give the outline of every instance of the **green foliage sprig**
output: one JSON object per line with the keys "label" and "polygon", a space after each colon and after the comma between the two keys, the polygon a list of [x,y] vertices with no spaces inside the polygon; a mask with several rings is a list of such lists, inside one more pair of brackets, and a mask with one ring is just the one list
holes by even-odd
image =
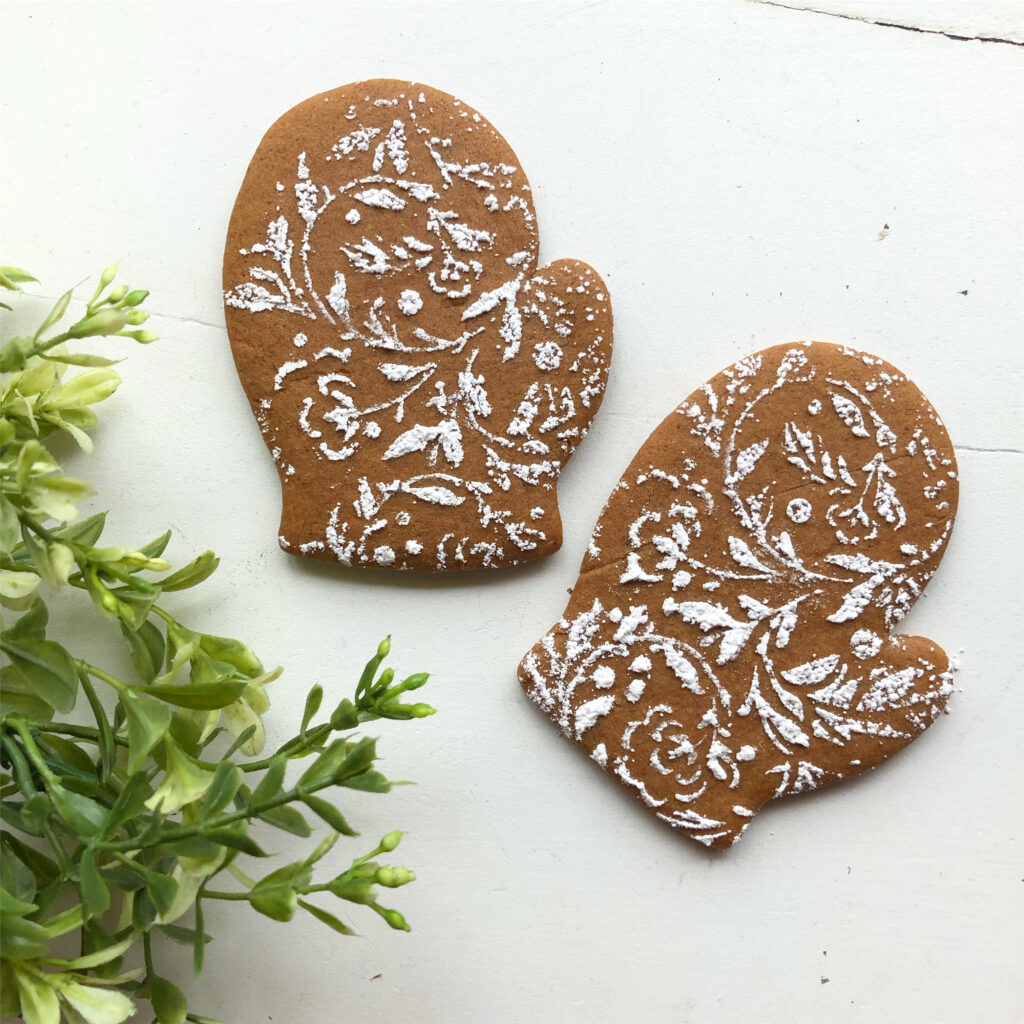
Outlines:
{"label": "green foliage sprig", "polygon": [[[176,571],[163,558],[170,532],[138,547],[100,544],[105,514],[79,519],[75,504],[93,491],[85,482],[64,475],[47,439],[64,433],[91,453],[94,406],[111,395],[120,382],[109,358],[67,351],[68,340],[116,335],[147,344],[156,336],[141,328],[147,292],[113,284],[116,268],[106,269],[81,319],[53,334],[67,313],[73,293],[64,293],[34,335],[13,338],[0,349],[0,602],[6,610],[0,622],[0,955],[0,1016],[21,1015],[27,1024],[119,1024],[135,1011],[134,999],[148,999],[160,1024],[210,1023],[189,1010],[183,992],[155,967],[154,932],[192,947],[195,971],[200,970],[208,941],[203,908],[207,900],[240,901],[275,921],[289,921],[300,909],[343,935],[351,928],[313,898],[327,896],[371,908],[394,929],[409,930],[402,913],[378,903],[379,887],[396,888],[414,880],[414,872],[376,860],[397,848],[402,832],[392,831],[335,877],[315,881],[316,868],[342,835],[356,835],[332,797],[340,788],[385,793],[392,785],[375,767],[376,741],[353,732],[369,720],[423,718],[435,709],[401,699],[428,681],[424,672],[396,682],[392,668],[380,669],[391,642],[381,643],[354,690],[318,723],[325,691],[317,684],[308,693],[297,734],[263,757],[266,691],[281,669],[267,671],[247,644],[181,623],[163,604],[163,596],[201,584],[219,564],[210,550]],[[84,591],[130,655],[134,679],[77,657],[52,637],[43,588]],[[251,832],[264,825],[306,839],[315,819],[330,830],[305,857],[263,874],[239,864],[239,857],[266,859],[268,840]],[[34,278],[17,268],[0,267],[0,286],[13,292]],[[84,699],[88,717],[67,718]],[[289,771],[289,761],[308,761],[300,775]],[[85,368],[68,379],[68,367]]]}

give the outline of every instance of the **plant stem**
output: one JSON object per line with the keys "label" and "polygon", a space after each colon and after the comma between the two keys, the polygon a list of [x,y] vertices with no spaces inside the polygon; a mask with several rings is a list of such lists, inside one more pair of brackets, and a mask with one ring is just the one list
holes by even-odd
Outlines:
{"label": "plant stem", "polygon": [[[68,723],[56,723],[31,720],[26,720],[29,727],[35,732],[50,733],[84,739],[98,746],[99,740],[98,732],[94,727],[75,725]],[[114,736],[114,742],[119,745],[127,747],[129,742],[126,738]]]}
{"label": "plant stem", "polygon": [[302,800],[305,795],[309,795],[334,784],[333,780],[329,777],[305,786],[298,786],[274,796],[259,804],[251,804],[239,810],[220,815],[197,824],[188,826],[180,825],[159,833],[142,843],[131,840],[98,842],[93,844],[94,849],[110,852],[124,852],[171,844],[199,836],[211,831],[225,828],[239,821],[251,820],[274,808]]}
{"label": "plant stem", "polygon": [[129,690],[129,686],[120,680],[98,667],[84,661],[76,659],[75,663],[78,668],[108,684],[119,693]]}
{"label": "plant stem", "polygon": [[33,783],[29,766],[24,754],[11,735],[4,735],[0,741],[10,760],[14,777],[22,795],[27,799],[33,796],[37,791]]}
{"label": "plant stem", "polygon": [[268,767],[273,757],[283,754],[287,757],[296,757],[308,750],[313,749],[321,738],[329,736],[334,730],[330,723],[324,723],[306,731],[305,738],[300,733],[283,744],[273,756],[239,765],[243,772],[263,771]]}
{"label": "plant stem", "polygon": [[[53,348],[67,341],[72,340],[72,335],[69,330],[44,341],[36,341],[31,348],[25,352],[25,359],[26,361],[34,356],[39,356]],[[91,313],[91,306],[87,310],[86,319]]]}
{"label": "plant stem", "polygon": [[20,737],[25,749],[25,753],[40,775],[48,790],[56,778],[50,770],[36,744],[26,720],[16,718],[11,720],[11,724]]}
{"label": "plant stem", "polygon": [[[51,531],[45,527],[29,514],[18,508],[17,513],[18,517],[22,524],[27,527],[38,536],[50,543],[59,542],[64,543]],[[71,550],[76,550],[78,546],[72,543],[67,545],[73,549]]]}

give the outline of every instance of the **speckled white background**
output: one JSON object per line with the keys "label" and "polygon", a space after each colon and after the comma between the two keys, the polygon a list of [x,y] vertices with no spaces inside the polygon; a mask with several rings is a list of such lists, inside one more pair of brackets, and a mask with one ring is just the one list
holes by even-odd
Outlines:
{"label": "speckled white background", "polygon": [[[682,4],[2,4],[2,228],[5,260],[33,269],[49,296],[118,258],[132,284],[149,286],[158,345],[125,351],[124,387],[106,409],[90,474],[114,512],[110,534],[141,541],[173,525],[176,561],[212,545],[223,567],[199,594],[174,601],[180,612],[257,643],[266,661],[285,664],[268,721],[271,737],[290,736],[307,686],[319,679],[339,699],[380,636],[393,632],[396,666],[436,674],[425,694],[441,711],[429,721],[380,727],[386,771],[419,785],[349,802],[367,844],[394,826],[409,830],[398,861],[417,868],[420,881],[395,896],[415,931],[393,934],[368,914],[350,914],[364,936],[344,940],[311,921],[280,925],[231,905],[211,909],[208,972],[193,982],[181,949],[169,949],[197,1009],[235,1024],[605,1022],[1006,1022],[1022,1019],[1022,863],[1021,510],[1024,493],[1021,416],[1023,50],[737,0]],[[566,743],[518,691],[516,662],[559,614],[601,505],[629,458],[663,416],[710,375],[748,351],[800,337],[849,343],[879,354],[911,374],[946,419],[962,468],[961,512],[943,567],[904,627],[964,652],[950,713],[903,755],[855,783],[766,809],[735,850],[715,856],[663,828]],[[592,433],[562,477],[563,551],[522,570],[433,579],[364,574],[296,561],[276,548],[277,480],[236,380],[223,328],[219,269],[226,222],[246,165],[265,128],[289,107],[317,91],[372,76],[419,79],[460,96],[483,112],[512,143],[536,189],[543,260],[580,256],[602,272],[612,291],[617,331],[611,384]],[[952,5],[830,3],[829,10],[956,30]],[[1021,5],[960,5],[965,34],[1020,36]]]}

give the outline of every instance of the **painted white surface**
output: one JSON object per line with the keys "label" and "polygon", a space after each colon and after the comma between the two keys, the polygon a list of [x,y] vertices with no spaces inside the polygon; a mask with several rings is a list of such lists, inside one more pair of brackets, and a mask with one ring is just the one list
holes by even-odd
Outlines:
{"label": "painted white surface", "polygon": [[[236,1024],[417,1021],[423,1024],[777,1021],[1007,1022],[1024,1017],[1020,964],[1022,867],[1021,511],[1024,492],[1021,416],[1023,52],[1013,45],[966,42],[732,0],[703,4],[357,5],[2,5],[2,222],[5,260],[33,269],[51,295],[118,257],[130,282],[151,287],[157,345],[130,351],[88,471],[114,508],[110,535],[145,539],[171,524],[177,561],[211,545],[224,559],[217,577],[174,606],[251,641],[286,668],[267,724],[279,740],[289,735],[313,680],[341,698],[380,635],[393,632],[396,666],[436,674],[425,695],[441,712],[429,721],[380,727],[386,771],[419,785],[350,802],[368,845],[393,826],[410,830],[399,859],[420,874],[395,900],[415,927],[407,937],[354,913],[363,938],[344,940],[310,921],[279,925],[228,905],[207,922],[216,937],[203,978],[188,985],[196,1009]],[[875,352],[909,372],[943,415],[958,448],[962,477],[961,513],[943,567],[904,627],[964,653],[950,713],[899,758],[852,784],[766,809],[736,849],[714,856],[660,826],[581,757],[519,693],[516,662],[558,615],[603,501],[646,434],[692,389],[743,353],[798,337],[844,342]],[[266,126],[298,100],[339,84],[376,75],[420,79],[464,97],[508,137],[536,188],[543,260],[577,255],[601,270],[613,293],[617,336],[611,384],[592,433],[563,475],[560,493],[566,543],[556,557],[520,570],[434,579],[362,574],[294,560],[276,548],[277,481],[236,379],[223,328],[219,268],[227,218],[247,162]]]}

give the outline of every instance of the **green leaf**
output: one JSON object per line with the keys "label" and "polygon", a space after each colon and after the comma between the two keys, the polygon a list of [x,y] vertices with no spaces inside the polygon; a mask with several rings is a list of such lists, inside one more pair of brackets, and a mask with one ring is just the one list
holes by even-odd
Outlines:
{"label": "green leaf", "polygon": [[213,941],[212,936],[200,932],[194,928],[188,928],[173,924],[162,924],[157,927],[173,941],[181,945],[194,946],[197,941],[207,943]]}
{"label": "green leaf", "polygon": [[79,676],[82,688],[85,693],[97,725],[99,740],[98,744],[100,775],[101,781],[106,782],[112,772],[116,756],[116,744],[112,727],[106,710],[102,705],[88,677],[83,671]]}
{"label": "green leaf", "polygon": [[124,867],[138,875],[143,881],[154,907],[162,915],[168,912],[177,896],[178,884],[173,877],[147,868],[138,862],[126,859],[121,862]]}
{"label": "green leaf", "polygon": [[187,1001],[181,990],[168,980],[160,976],[151,974],[148,979],[149,994],[153,1009],[160,1024],[184,1024],[187,1012]]}
{"label": "green leaf", "polygon": [[139,553],[151,559],[159,558],[165,550],[172,536],[172,531],[169,529],[153,540],[139,548]]}
{"label": "green leaf", "polygon": [[165,592],[177,591],[193,587],[204,581],[215,571],[219,564],[219,560],[212,551],[206,551],[187,565],[160,580],[160,587]]}
{"label": "green leaf", "polygon": [[14,551],[20,540],[20,523],[15,506],[5,497],[0,494],[0,553],[8,554]]}
{"label": "green leaf", "polygon": [[291,920],[298,905],[297,889],[309,887],[311,875],[310,869],[302,862],[294,862],[276,870],[257,882],[248,894],[249,903],[259,912],[275,920],[284,922]]}
{"label": "green leaf", "polygon": [[196,975],[201,972],[205,953],[205,944],[211,940],[205,935],[204,913],[202,905],[202,889],[200,889],[194,905],[194,913],[196,937],[193,944],[193,968]]}
{"label": "green leaf", "polygon": [[[248,726],[239,733],[224,753],[223,758],[226,760],[230,758],[250,741],[257,731],[257,725],[253,724]],[[212,741],[214,733],[205,741],[208,743]],[[218,733],[224,730],[217,730]]]}
{"label": "green leaf", "polygon": [[74,709],[78,688],[78,677],[73,659],[60,644],[33,636],[26,636],[13,641],[0,641],[0,647],[9,657],[18,670],[32,686],[35,693],[58,711],[66,713]]}
{"label": "green leaf", "polygon": [[103,835],[108,838],[125,822],[137,816],[142,810],[151,790],[145,771],[137,771],[129,777],[108,813],[104,824]]}
{"label": "green leaf", "polygon": [[43,445],[31,438],[23,444],[18,456],[16,467],[16,481],[18,490],[23,493],[28,490],[30,478],[34,471],[42,469],[48,471],[55,468],[56,464],[53,458]]}
{"label": "green leaf", "polygon": [[15,670],[9,664],[0,670],[0,709],[4,712],[13,712],[24,717],[40,721],[51,721],[55,713],[49,704],[33,695],[19,692],[26,684],[19,679],[17,688],[12,687],[13,674]]}
{"label": "green leaf", "polygon": [[3,927],[0,931],[0,951],[4,957],[15,959],[30,959],[45,955],[49,936],[45,928],[36,922],[20,917],[4,918]]}
{"label": "green leaf", "polygon": [[198,758],[202,747],[200,739],[208,722],[211,713],[190,711],[186,709],[173,710],[170,735],[175,739],[185,752],[194,758]]}
{"label": "green leaf", "polygon": [[23,812],[23,808],[19,808],[14,802],[4,801],[0,805],[0,819],[18,831],[39,838],[44,835],[43,828],[36,819],[30,816],[26,817]]}
{"label": "green leaf", "polygon": [[49,782],[47,788],[55,811],[80,837],[93,837],[101,832],[106,819],[106,811],[104,807],[90,798],[70,790],[56,782]]}
{"label": "green leaf", "polygon": [[73,290],[67,290],[57,301],[42,323],[35,335],[35,338],[40,338],[44,333],[61,319],[65,314],[72,297]]}
{"label": "green leaf", "polygon": [[118,605],[116,612],[118,618],[134,630],[138,630],[150,614],[153,603],[159,595],[159,591],[144,581],[133,578],[131,584],[117,588],[111,592],[116,598]]}
{"label": "green leaf", "polygon": [[94,851],[87,849],[80,860],[79,867],[79,891],[86,914],[90,917],[100,916],[110,908],[110,892],[96,864]]}
{"label": "green leaf", "polygon": [[339,781],[338,785],[354,790],[366,792],[385,793],[390,791],[393,785],[385,776],[374,770],[366,770],[355,776]]}
{"label": "green leaf", "polygon": [[28,972],[15,970],[15,974],[20,998],[22,1015],[27,1024],[60,1024],[61,1014],[57,993],[46,980]]}
{"label": "green leaf", "polygon": [[375,758],[375,740],[369,737],[365,737],[354,744],[344,739],[338,739],[332,742],[300,779],[300,785],[310,786],[328,779],[337,784],[342,784],[346,780],[365,771]]}
{"label": "green leaf", "polygon": [[88,517],[54,532],[62,539],[78,543],[83,546],[89,546],[94,545],[101,535],[105,525],[106,512],[101,512]]}
{"label": "green leaf", "polygon": [[348,823],[339,809],[328,801],[318,796],[310,794],[303,797],[303,802],[329,826],[334,830],[347,836],[355,836],[359,834]]}
{"label": "green leaf", "polygon": [[8,890],[19,899],[37,901],[35,898],[38,887],[47,885],[60,875],[58,867],[50,858],[24,843],[9,833],[4,833],[0,847],[0,874]]}
{"label": "green leaf", "polygon": [[283,805],[278,807],[267,809],[259,814],[260,819],[279,829],[301,837],[307,837],[312,833],[309,825],[301,813],[292,807]]}
{"label": "green leaf", "polygon": [[307,888],[311,881],[312,872],[310,867],[305,861],[295,861],[282,866],[271,872],[256,883],[255,889],[267,888],[285,884],[298,888]]}
{"label": "green leaf", "polygon": [[27,527],[23,525],[21,532],[22,541],[24,545],[24,549],[20,556],[27,559],[29,566],[46,580],[50,570],[46,544]]}
{"label": "green leaf", "polygon": [[323,689],[319,684],[315,684],[311,689],[306,699],[300,729],[300,735],[305,739],[306,730],[309,724],[321,706],[323,698]]}
{"label": "green leaf", "polygon": [[48,413],[41,418],[49,423],[70,434],[81,449],[88,454],[92,454],[94,450],[94,444],[90,436],[81,428],[63,416],[53,413]]}
{"label": "green leaf", "polygon": [[229,848],[257,857],[264,857],[268,854],[250,837],[246,834],[229,828],[216,828],[202,831],[202,836],[207,839]]}
{"label": "green leaf", "polygon": [[152,750],[165,736],[170,726],[173,713],[167,705],[148,696],[140,696],[131,691],[121,691],[120,701],[125,713],[129,744],[128,771],[133,774],[139,770]]}
{"label": "green leaf", "polygon": [[206,634],[200,636],[200,643],[204,652],[217,661],[229,665],[251,679],[263,674],[264,670],[263,665],[249,646],[236,639]]}
{"label": "green leaf", "polygon": [[6,606],[19,609],[40,583],[41,577],[34,572],[17,570],[0,570],[0,598]]}
{"label": "green leaf", "polygon": [[[36,738],[39,745],[52,751],[54,756],[47,755],[47,761],[59,775],[76,775],[80,780],[95,783],[95,768],[93,760],[77,742],[54,733],[43,733]],[[70,787],[82,792],[82,790],[71,784],[71,780],[65,779]]]}
{"label": "green leaf", "polygon": [[155,624],[147,619],[135,630],[130,629],[124,622],[120,623],[122,633],[129,647],[133,664],[140,677],[147,683],[151,683],[159,673],[162,666],[165,650],[165,644],[163,634]]}
{"label": "green leaf", "polygon": [[167,638],[164,674],[158,678],[157,683],[161,684],[173,680],[189,660],[193,658],[199,646],[199,635],[182,627],[179,623],[172,621],[167,625]]}
{"label": "green leaf", "polygon": [[[98,418],[95,412],[86,407],[63,409],[60,413],[47,414],[59,420],[63,429],[73,428],[71,431],[81,446],[82,441],[78,434],[83,434],[87,431],[95,428],[98,423]],[[92,447],[92,440],[86,435],[87,443],[84,447],[86,451],[90,451]]]}
{"label": "green leaf", "polygon": [[[26,271],[17,267],[9,266],[0,266],[0,277],[3,277],[10,284],[14,285],[31,282],[38,283],[38,280]],[[3,285],[7,287],[10,285]]]}
{"label": "green leaf", "polygon": [[252,805],[258,805],[274,797],[280,792],[284,779],[287,760],[283,754],[278,754],[271,758],[266,772],[260,781],[252,795],[251,801]]}
{"label": "green leaf", "polygon": [[348,698],[344,698],[332,714],[329,722],[334,730],[347,730],[355,728],[360,723],[359,710]]}
{"label": "green leaf", "polygon": [[209,862],[220,861],[224,854],[223,846],[199,836],[190,837],[159,848],[160,855],[167,855],[199,861]]}
{"label": "green leaf", "polygon": [[372,905],[376,899],[372,874],[352,876],[347,872],[328,882],[328,889],[332,894],[341,899],[362,905]]}
{"label": "green leaf", "polygon": [[43,828],[51,812],[51,802],[45,793],[39,792],[26,800],[22,809],[22,815],[26,822],[36,827],[39,830],[32,833],[36,835],[42,835]]}
{"label": "green leaf", "polygon": [[65,353],[57,355],[50,353],[45,353],[44,358],[61,364],[92,368],[99,367],[107,367],[117,364],[120,360],[112,359],[94,354],[80,353]]}
{"label": "green leaf", "polygon": [[48,961],[56,966],[79,971],[93,969],[119,959],[127,952],[136,941],[136,937],[129,933],[128,937],[83,955],[70,958],[54,958]]}
{"label": "green leaf", "polygon": [[176,706],[197,710],[212,710],[222,708],[234,702],[241,696],[247,685],[247,680],[231,679],[221,679],[215,682],[178,684],[173,683],[138,686],[135,690]]}
{"label": "green leaf", "polygon": [[108,884],[124,892],[133,893],[145,888],[144,879],[137,873],[119,865],[113,864],[104,867],[103,878]]}
{"label": "green leaf", "polygon": [[199,813],[202,819],[221,810],[231,802],[242,783],[243,777],[241,770],[234,764],[226,760],[219,763],[214,773],[213,781],[203,800]]}
{"label": "green leaf", "polygon": [[12,894],[4,887],[0,886],[0,912],[6,915],[19,916],[23,917],[33,912],[38,909],[37,904],[22,900]]}
{"label": "green leaf", "polygon": [[21,1015],[21,1006],[15,973],[10,962],[3,960],[0,964],[0,1019],[7,1020]]}
{"label": "green leaf", "polygon": [[335,773],[346,757],[351,745],[347,740],[340,738],[333,740],[299,779],[299,786],[311,786],[319,781],[332,778]]}
{"label": "green leaf", "polygon": [[91,405],[103,401],[116,391],[122,381],[117,372],[109,368],[94,368],[77,375],[64,384],[58,395],[50,399],[50,408],[62,409],[74,406]]}
{"label": "green leaf", "polygon": [[136,928],[146,930],[154,924],[157,918],[157,911],[147,890],[143,888],[137,892],[134,898],[132,908],[132,922]]}
{"label": "green leaf", "polygon": [[173,739],[167,738],[164,743],[165,763],[166,772],[161,784],[147,801],[146,806],[152,810],[158,810],[165,815],[175,813],[181,808],[202,799],[212,785],[214,774],[189,755]]}
{"label": "green leaf", "polygon": [[51,917],[44,922],[42,922],[51,938],[57,937],[82,927],[84,910],[80,903]]}
{"label": "green leaf", "polygon": [[15,640],[26,637],[43,638],[48,620],[48,609],[41,598],[36,597],[25,612],[7,629],[0,633],[0,637],[4,640]]}
{"label": "green leaf", "polygon": [[329,912],[319,907],[304,900],[299,899],[297,904],[318,920],[327,925],[336,932],[343,935],[350,936],[357,934],[353,929],[346,925],[335,916]]}
{"label": "green leaf", "polygon": [[72,1007],[87,1024],[120,1024],[134,1013],[134,1007],[130,999],[122,993],[110,988],[102,988],[83,984],[73,980],[66,980],[59,983],[62,998]]}

